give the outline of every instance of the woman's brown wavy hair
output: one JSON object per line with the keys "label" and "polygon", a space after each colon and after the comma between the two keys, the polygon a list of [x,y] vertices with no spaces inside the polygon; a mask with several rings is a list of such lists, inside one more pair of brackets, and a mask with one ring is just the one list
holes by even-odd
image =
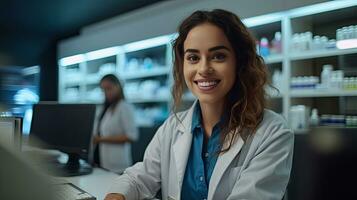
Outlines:
{"label": "woman's brown wavy hair", "polygon": [[173,110],[175,114],[181,102],[181,98],[184,91],[185,84],[183,72],[184,46],[184,42],[190,30],[199,25],[206,23],[212,24],[220,28],[224,33],[233,48],[237,60],[236,73],[236,82],[228,94],[225,106],[225,110],[228,116],[223,118],[221,137],[222,153],[228,151],[239,134],[245,139],[254,133],[263,118],[264,109],[266,105],[264,88],[267,82],[267,72],[266,67],[261,56],[257,55],[255,40],[238,16],[228,11],[218,9],[211,11],[196,11],[184,20],[178,28],[178,36],[173,42],[173,52],[174,64],[173,73],[174,83],[172,93],[174,101]]}

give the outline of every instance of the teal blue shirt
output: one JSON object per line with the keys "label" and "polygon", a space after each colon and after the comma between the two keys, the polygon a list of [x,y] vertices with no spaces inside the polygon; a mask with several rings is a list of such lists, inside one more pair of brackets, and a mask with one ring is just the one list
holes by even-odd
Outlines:
{"label": "teal blue shirt", "polygon": [[203,199],[207,199],[209,182],[218,157],[218,153],[220,149],[220,133],[219,122],[215,125],[212,131],[211,137],[208,140],[206,145],[204,142],[204,129],[202,126],[202,122],[201,111],[199,103],[197,103],[193,114],[192,121],[192,129],[191,131],[193,135],[192,143],[188,160],[186,167],[182,188],[181,195],[182,200],[196,199],[194,200]]}

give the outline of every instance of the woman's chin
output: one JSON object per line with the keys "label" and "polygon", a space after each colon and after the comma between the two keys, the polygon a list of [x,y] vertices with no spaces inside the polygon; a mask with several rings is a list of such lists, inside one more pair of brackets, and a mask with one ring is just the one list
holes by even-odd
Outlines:
{"label": "woman's chin", "polygon": [[222,103],[224,102],[224,98],[220,98],[214,95],[208,95],[204,94],[206,95],[196,95],[197,99],[199,100],[200,104],[213,104]]}

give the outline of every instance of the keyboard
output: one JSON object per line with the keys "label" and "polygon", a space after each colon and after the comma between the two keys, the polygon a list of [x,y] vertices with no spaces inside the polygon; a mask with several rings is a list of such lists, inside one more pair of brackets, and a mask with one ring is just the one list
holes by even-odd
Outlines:
{"label": "keyboard", "polygon": [[79,188],[71,183],[60,183],[62,184],[57,184],[53,185],[55,191],[54,194],[54,199],[57,200],[96,200],[96,198],[83,190]]}

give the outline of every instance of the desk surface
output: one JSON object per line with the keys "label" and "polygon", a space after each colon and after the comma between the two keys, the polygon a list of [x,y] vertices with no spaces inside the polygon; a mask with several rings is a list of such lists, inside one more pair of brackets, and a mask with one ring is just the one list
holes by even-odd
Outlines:
{"label": "desk surface", "polygon": [[[103,200],[113,182],[118,176],[117,174],[105,170],[100,168],[93,168],[93,172],[91,174],[79,176],[69,177],[51,177],[55,183],[67,183],[69,182],[84,190],[98,199],[96,200]],[[25,152],[34,153],[36,154],[29,155],[33,156],[37,154],[44,156],[44,155],[51,156],[51,155],[56,158],[60,156],[59,160],[66,160],[66,155],[56,150],[45,150],[32,147],[27,145],[23,145],[22,150]],[[41,166],[43,163],[38,161],[33,163],[34,164]]]}
{"label": "desk surface", "polygon": [[97,198],[97,200],[103,200],[113,182],[118,176],[118,175],[112,172],[107,171],[100,168],[94,168],[92,173],[88,175],[79,176],[71,177],[62,177],[58,178],[58,181],[63,182],[69,182],[75,185],[89,193]]}

